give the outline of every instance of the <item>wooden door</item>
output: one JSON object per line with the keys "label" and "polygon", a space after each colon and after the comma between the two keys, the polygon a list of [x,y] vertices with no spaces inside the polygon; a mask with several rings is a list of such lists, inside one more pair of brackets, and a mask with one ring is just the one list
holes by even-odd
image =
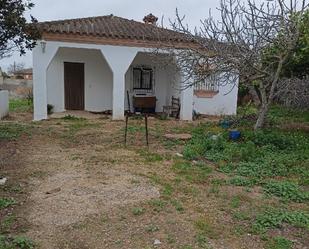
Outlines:
{"label": "wooden door", "polygon": [[68,110],[84,110],[85,80],[84,68],[84,64],[82,63],[77,63],[65,62],[64,65],[64,75],[65,97],[65,109]]}

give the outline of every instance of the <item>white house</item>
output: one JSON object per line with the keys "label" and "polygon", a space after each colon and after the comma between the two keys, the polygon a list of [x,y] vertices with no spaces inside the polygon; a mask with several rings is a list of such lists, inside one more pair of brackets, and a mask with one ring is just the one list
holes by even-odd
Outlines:
{"label": "white house", "polygon": [[54,112],[63,112],[67,110],[82,110],[96,112],[111,110],[114,120],[124,120],[124,112],[130,108],[132,112],[135,100],[144,101],[147,106],[157,112],[162,112],[163,106],[170,105],[172,96],[180,98],[180,120],[191,120],[193,111],[203,114],[226,114],[231,115],[236,113],[238,88],[231,89],[227,86],[215,88],[206,81],[204,87],[196,89],[192,87],[180,91],[181,75],[174,70],[172,65],[162,65],[161,54],[154,56],[153,49],[160,47],[171,46],[182,49],[192,44],[180,33],[155,26],[156,18],[152,15],[145,16],[144,23],[109,15],[105,16],[38,23],[38,26],[42,34],[42,39],[33,50],[34,110],[34,120],[47,119],[47,104],[54,105]]}

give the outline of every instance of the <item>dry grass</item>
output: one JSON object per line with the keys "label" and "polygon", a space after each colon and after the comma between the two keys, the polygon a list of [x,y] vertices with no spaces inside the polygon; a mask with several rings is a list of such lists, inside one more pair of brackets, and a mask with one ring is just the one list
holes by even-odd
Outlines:
{"label": "dry grass", "polygon": [[[228,186],[224,184],[226,176],[216,171],[216,165],[205,162],[188,169],[185,160],[175,155],[181,153],[185,142],[165,140],[162,135],[166,133],[177,133],[188,132],[200,122],[188,123],[171,120],[165,121],[150,118],[150,148],[146,147],[142,120],[131,120],[127,148],[123,144],[124,126],[123,122],[113,122],[106,119],[76,120],[54,119],[33,124],[23,119],[20,123],[28,125],[27,134],[22,134],[15,140],[0,141],[1,175],[8,177],[8,184],[0,189],[0,196],[14,198],[17,204],[0,212],[2,221],[12,215],[17,218],[8,223],[5,231],[1,230],[2,234],[22,234],[34,240],[38,248],[137,248],[146,249],[155,248],[153,240],[158,239],[163,243],[158,248],[188,249],[193,248],[212,248],[216,249],[227,248],[264,248],[265,244],[259,235],[252,234],[250,220],[254,213],[265,205],[278,205],[278,200],[266,199],[259,188],[249,190],[244,187]],[[16,122],[15,118],[9,122]]]}

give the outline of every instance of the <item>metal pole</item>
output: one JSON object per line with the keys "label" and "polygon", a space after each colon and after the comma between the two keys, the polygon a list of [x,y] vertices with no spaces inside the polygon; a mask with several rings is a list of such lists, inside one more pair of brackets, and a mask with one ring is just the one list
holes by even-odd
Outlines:
{"label": "metal pole", "polygon": [[127,113],[126,117],[126,121],[125,130],[125,146],[127,143],[127,134],[128,122],[129,116]]}
{"label": "metal pole", "polygon": [[148,135],[148,118],[146,113],[145,116],[145,123],[146,137],[147,146],[149,146],[149,141],[148,138],[149,140]]}

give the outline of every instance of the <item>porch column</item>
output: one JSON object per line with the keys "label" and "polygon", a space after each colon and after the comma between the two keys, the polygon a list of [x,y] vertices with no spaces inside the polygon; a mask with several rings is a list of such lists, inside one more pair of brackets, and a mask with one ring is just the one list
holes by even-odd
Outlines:
{"label": "porch column", "polygon": [[125,103],[124,105],[125,99],[125,77],[126,71],[113,70],[113,106],[112,104],[113,109],[112,111],[113,115],[113,117],[112,115],[113,120],[123,120],[124,118],[124,113]]}
{"label": "porch column", "polygon": [[109,65],[113,73],[113,96],[112,107],[113,117],[112,115],[113,120],[124,120],[125,100],[125,75],[127,71],[135,57],[139,49],[127,47],[121,47],[105,46],[100,49],[102,53]]}
{"label": "porch column", "polygon": [[48,67],[52,59],[58,50],[58,46],[49,46],[48,44],[44,44],[45,48],[42,48],[40,41],[37,46],[33,50],[33,89],[34,111],[34,116],[33,118],[35,122],[40,120],[47,119],[47,80],[46,76]]}
{"label": "porch column", "polygon": [[193,113],[193,87],[190,87],[186,89],[181,91],[181,105],[180,118],[181,120],[192,121]]}
{"label": "porch column", "polygon": [[187,87],[187,84],[186,86],[182,86],[181,89],[182,89],[180,93],[181,104],[180,117],[181,120],[190,121],[192,121],[193,117],[193,97],[194,93],[193,86]]}

